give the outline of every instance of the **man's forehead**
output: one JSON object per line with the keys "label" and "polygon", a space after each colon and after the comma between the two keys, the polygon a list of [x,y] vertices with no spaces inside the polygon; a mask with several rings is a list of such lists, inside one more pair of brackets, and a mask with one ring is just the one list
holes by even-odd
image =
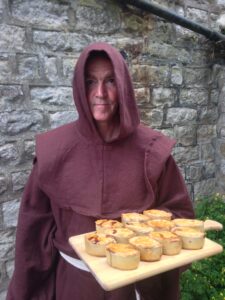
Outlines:
{"label": "man's forehead", "polygon": [[98,72],[110,74],[114,74],[114,71],[113,66],[109,58],[105,57],[94,57],[96,58],[92,58],[89,60],[87,62],[85,70],[85,74],[89,75],[90,74],[98,73]]}

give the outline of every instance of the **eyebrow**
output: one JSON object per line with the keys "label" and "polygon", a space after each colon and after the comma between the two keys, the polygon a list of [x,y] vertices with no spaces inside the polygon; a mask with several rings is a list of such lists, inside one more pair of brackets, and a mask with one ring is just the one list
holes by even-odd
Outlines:
{"label": "eyebrow", "polygon": [[[104,77],[106,78],[109,77],[115,77],[115,75],[113,71],[111,73],[111,71],[107,73],[106,73]],[[85,72],[85,77],[96,77],[94,73],[89,72]]]}

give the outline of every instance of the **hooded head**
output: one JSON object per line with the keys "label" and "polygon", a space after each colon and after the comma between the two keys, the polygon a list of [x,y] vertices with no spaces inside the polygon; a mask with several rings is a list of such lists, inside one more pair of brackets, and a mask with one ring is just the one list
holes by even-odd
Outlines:
{"label": "hooded head", "polygon": [[86,82],[87,76],[87,67],[92,63],[101,55],[105,60],[109,58],[109,64],[112,66],[116,90],[116,105],[113,107],[114,117],[117,121],[118,129],[110,142],[122,139],[134,132],[139,123],[139,116],[135,100],[131,78],[125,61],[119,51],[107,44],[102,42],[92,44],[85,48],[81,54],[75,67],[73,83],[73,92],[75,104],[79,115],[78,124],[79,130],[82,135],[90,139],[94,139],[98,140],[102,139],[97,127],[95,118],[93,116],[93,112],[87,97],[87,86]]}

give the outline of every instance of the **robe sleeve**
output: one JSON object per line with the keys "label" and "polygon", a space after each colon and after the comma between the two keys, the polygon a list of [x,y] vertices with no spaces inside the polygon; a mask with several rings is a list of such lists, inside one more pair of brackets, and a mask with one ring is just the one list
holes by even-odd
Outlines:
{"label": "robe sleeve", "polygon": [[38,183],[37,168],[37,162],[35,162],[30,176],[26,186],[24,192],[20,208],[16,237],[15,262],[15,269],[9,286],[6,300],[50,300],[54,299],[55,287],[55,272],[57,261],[58,252],[53,245],[53,239],[56,226],[51,209],[50,201],[40,188]]}
{"label": "robe sleeve", "polygon": [[194,218],[194,213],[193,206],[191,201],[183,178],[178,167],[175,162],[171,154],[166,161],[156,185],[156,198],[157,208],[164,209],[168,210],[172,212],[174,218]]}

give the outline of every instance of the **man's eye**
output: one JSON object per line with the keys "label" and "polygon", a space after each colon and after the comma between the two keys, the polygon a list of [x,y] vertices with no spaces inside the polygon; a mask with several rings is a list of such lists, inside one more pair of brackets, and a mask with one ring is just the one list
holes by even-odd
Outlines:
{"label": "man's eye", "polygon": [[86,79],[85,84],[86,82],[86,86],[90,86],[94,84],[94,80],[92,79]]}
{"label": "man's eye", "polygon": [[111,85],[115,85],[115,79],[114,78],[110,78],[108,79],[107,80],[107,84]]}

